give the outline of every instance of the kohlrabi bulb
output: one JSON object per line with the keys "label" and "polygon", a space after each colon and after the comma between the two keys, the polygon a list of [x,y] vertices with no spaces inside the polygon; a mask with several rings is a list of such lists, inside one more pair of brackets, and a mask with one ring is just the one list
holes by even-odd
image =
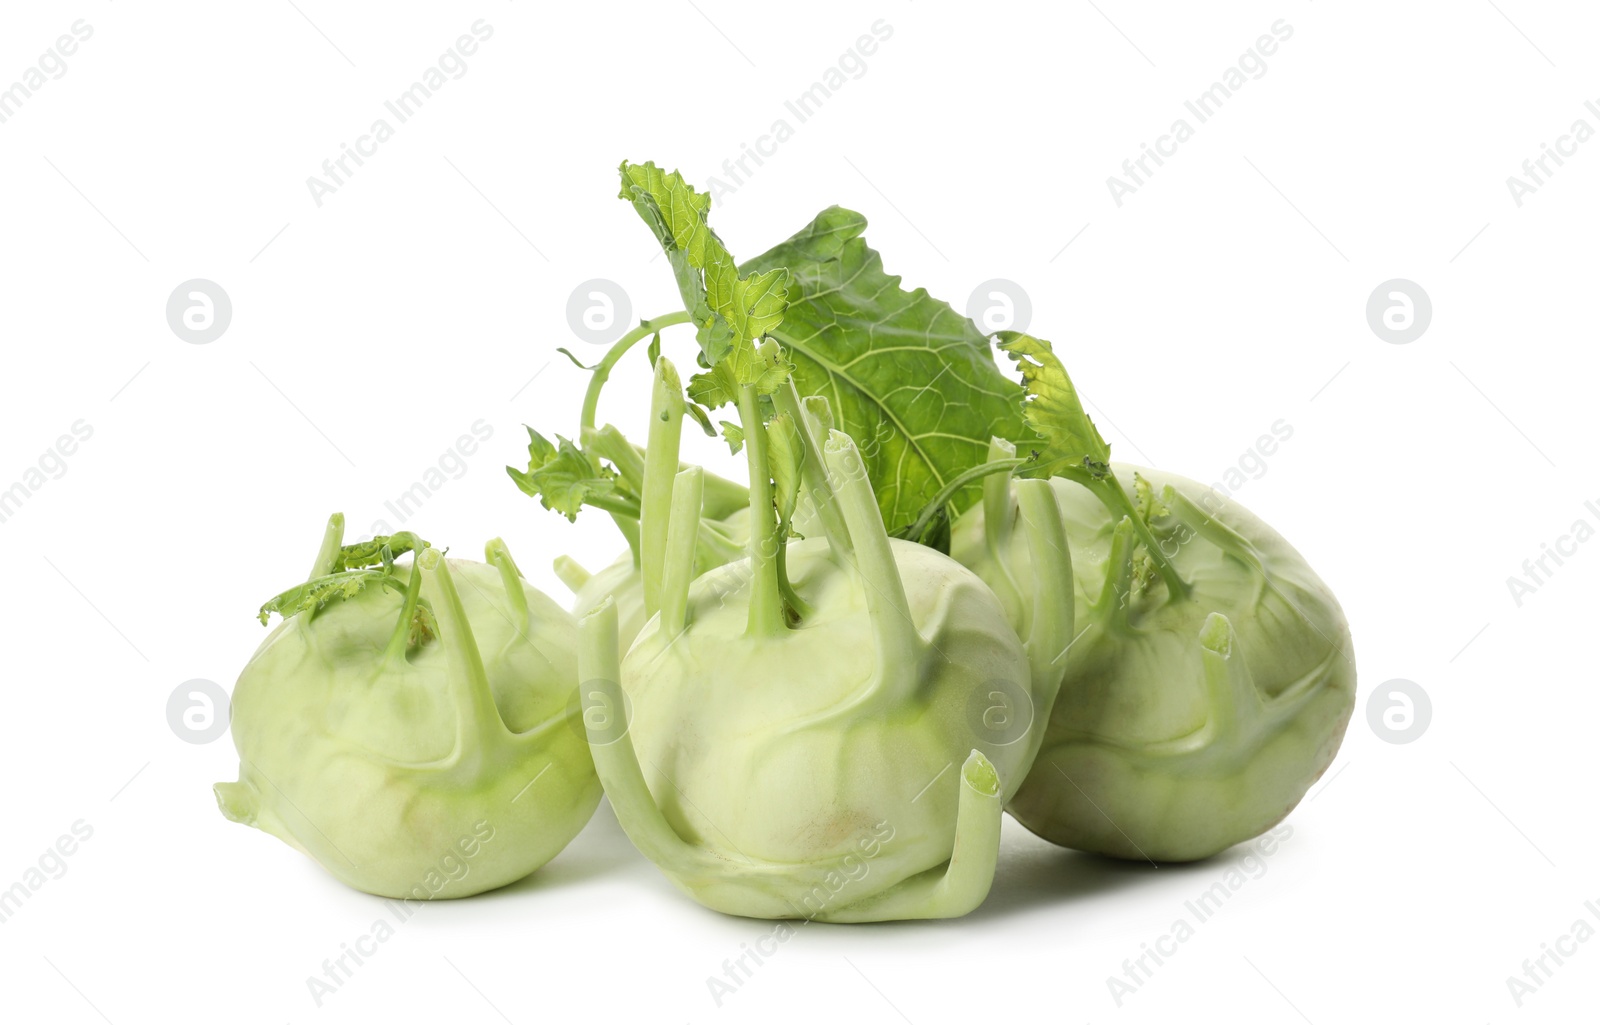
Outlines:
{"label": "kohlrabi bulb", "polygon": [[[1030,540],[1063,554],[1041,589],[1060,595],[1025,649],[991,591],[975,575],[933,549],[887,538],[857,451],[848,437],[833,431],[824,451],[848,535],[751,545],[751,556],[689,580],[690,549],[700,503],[697,469],[678,475],[661,606],[617,669],[614,608],[604,603],[580,623],[584,714],[599,771],[620,821],[637,846],[688,894],[714,910],[752,917],[862,921],[961,916],[980,903],[992,883],[1002,805],[1020,783],[1037,747],[1059,674],[1043,663],[1070,639],[1070,565],[1049,487],[1028,481],[1023,495],[1042,527]],[[752,503],[771,503],[770,487],[753,489]]]}
{"label": "kohlrabi bulb", "polygon": [[[1065,674],[1039,757],[1007,809],[1034,833],[1061,845],[1130,859],[1182,861],[1203,858],[1261,833],[1285,817],[1332,761],[1353,709],[1355,670],[1350,630],[1334,596],[1289,543],[1241,506],[1190,480],[1160,471],[1115,465],[1142,524],[1111,514],[1089,489],[1060,478],[1051,480],[1073,555],[1078,633],[1059,663]],[[989,583],[1020,631],[1034,614],[1030,581],[1042,567],[1028,546],[1012,536],[1020,515],[1014,487],[1000,474],[987,479],[985,500],[956,523],[951,554]],[[1145,528],[1161,550],[1157,559],[1139,542]]]}
{"label": "kohlrabi bulb", "polygon": [[241,760],[239,780],[214,787],[224,816],[280,837],[352,887],[388,897],[445,898],[472,895],[522,879],[558,853],[584,826],[599,802],[600,788],[576,711],[575,621],[564,609],[524,582],[502,542],[487,545],[488,564],[449,559],[420,543],[408,573],[398,570],[383,537],[366,546],[339,547],[343,519],[335,516],[311,580],[268,605],[286,617],[251,658],[233,690],[231,729]]}

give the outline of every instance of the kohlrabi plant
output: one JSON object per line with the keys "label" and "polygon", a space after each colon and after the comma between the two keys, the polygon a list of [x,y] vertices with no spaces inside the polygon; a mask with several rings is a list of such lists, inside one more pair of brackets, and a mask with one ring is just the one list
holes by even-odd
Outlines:
{"label": "kohlrabi plant", "polygon": [[[682,471],[674,495],[663,603],[618,667],[615,610],[609,600],[582,619],[580,657],[584,707],[596,764],[617,816],[634,843],[689,895],[715,910],[753,917],[860,921],[961,916],[976,907],[990,890],[998,849],[1000,812],[1033,759],[1060,675],[1047,662],[1071,638],[1070,564],[1049,485],[1027,481],[1019,495],[1040,529],[1027,531],[1040,559],[1040,617],[1026,647],[1020,645],[995,597],[976,576],[930,548],[887,537],[853,442],[835,430],[823,447],[847,529],[844,535],[796,541],[754,531],[749,556],[690,580],[700,487],[698,468]],[[747,427],[750,448],[766,442]],[[753,517],[764,499],[754,487]]]}
{"label": "kohlrabi plant", "polygon": [[1008,809],[1033,832],[1064,846],[1131,859],[1183,861],[1202,858],[1257,835],[1285,817],[1330,763],[1339,745],[1354,703],[1355,673],[1350,629],[1332,593],[1287,541],[1242,507],[1195,482],[1164,472],[1115,464],[1048,343],[1006,331],[999,344],[1021,366],[1027,398],[1024,416],[1036,435],[1022,459],[1006,441],[992,446],[982,500],[955,524],[951,553],[991,585],[1016,629],[1026,632],[1038,614],[1033,580],[1052,569],[1015,535],[1028,516],[1021,478],[1051,478],[1075,568],[1077,633],[1056,663],[1065,676],[1040,755]]}
{"label": "kohlrabi plant", "polygon": [[[391,897],[446,898],[471,895],[519,880],[547,862],[582,829],[597,805],[601,791],[576,711],[575,623],[571,615],[525,582],[501,541],[486,546],[487,564],[446,558],[413,535],[402,534],[344,547],[342,515],[331,519],[309,580],[269,601],[260,611],[263,624],[274,611],[284,617],[243,669],[232,695],[232,732],[241,761],[238,781],[215,785],[223,815],[277,836],[356,889]],[[395,561],[410,552],[409,569]]]}
{"label": "kohlrabi plant", "polygon": [[[585,504],[608,511],[628,541],[628,551],[609,567],[591,574],[563,556],[555,570],[577,593],[572,610],[580,615],[609,593],[618,605],[620,642],[625,650],[655,607],[646,600],[642,550],[653,532],[641,516],[646,490],[670,486],[671,457],[660,456],[653,482],[647,481],[642,456],[609,425],[596,429],[600,393],[624,354],[647,339],[651,366],[658,364],[662,332],[684,324],[695,329],[702,371],[722,356],[731,328],[707,306],[706,247],[719,254],[714,273],[743,290],[738,298],[759,321],[759,303],[771,299],[749,283],[786,281],[784,317],[760,322],[764,333],[782,346],[784,384],[759,399],[763,415],[781,409],[799,424],[801,401],[826,396],[840,429],[856,440],[890,534],[947,550],[949,520],[977,502],[981,488],[970,480],[947,493],[919,535],[909,533],[910,522],[932,497],[985,458],[990,436],[1017,437],[1022,429],[1018,387],[998,371],[987,340],[966,318],[922,289],[906,290],[864,239],[865,217],[848,209],[829,207],[786,241],[737,267],[705,219],[711,199],[651,165],[623,164],[621,194],[653,230],[673,270],[685,309],[648,319],[623,335],[592,368],[576,441],[550,441],[530,430],[529,467],[508,470],[520,489],[570,518]],[[687,399],[657,380],[650,424],[650,451],[664,453],[675,443],[686,413],[708,434],[716,434],[708,409],[734,403],[720,372],[700,373],[689,382]],[[707,473],[698,568],[702,572],[738,557],[747,529],[738,510],[748,504],[742,488]],[[796,532],[812,537],[824,527],[806,488],[793,515]],[[738,451],[743,436],[740,425],[724,420],[720,431]],[[656,198],[670,195],[684,207],[662,213]]]}
{"label": "kohlrabi plant", "polygon": [[[997,855],[1001,809],[1032,761],[1060,677],[1047,661],[1071,639],[1070,561],[1053,495],[1044,482],[1029,482],[1018,495],[1032,515],[1025,533],[1045,571],[1036,577],[1038,615],[1024,645],[993,594],[976,576],[934,549],[889,537],[861,453],[822,399],[799,400],[784,350],[769,337],[783,321],[790,281],[782,267],[742,276],[704,221],[707,199],[650,165],[624,165],[624,192],[657,230],[699,330],[704,370],[689,383],[690,399],[711,408],[732,404],[740,421],[727,432],[742,444],[750,479],[745,557],[704,571],[697,568],[705,505],[699,468],[676,472],[670,491],[645,487],[641,548],[646,600],[656,607],[620,662],[616,604],[605,600],[579,622],[584,712],[597,767],[619,820],[634,843],[689,895],[716,910],[754,917],[854,921],[958,916],[971,910],[988,894]],[[676,466],[675,448],[656,453],[652,437],[645,466]],[[813,536],[798,538],[797,512],[811,506]],[[658,360],[657,385],[672,379]]]}

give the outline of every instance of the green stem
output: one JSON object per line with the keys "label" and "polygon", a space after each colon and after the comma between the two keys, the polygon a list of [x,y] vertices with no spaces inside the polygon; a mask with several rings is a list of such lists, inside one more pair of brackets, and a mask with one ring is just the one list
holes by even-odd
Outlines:
{"label": "green stem", "polygon": [[1017,481],[1017,496],[1034,576],[1034,592],[1032,596],[1032,616],[1026,646],[1036,677],[1054,675],[1057,687],[1063,672],[1063,665],[1057,661],[1072,639],[1075,625],[1074,579],[1069,544],[1054,490],[1047,479]]}
{"label": "green stem", "polygon": [[553,561],[553,570],[562,583],[575,594],[591,579],[592,574],[574,559],[566,555],[560,555]]}
{"label": "green stem", "polygon": [[1089,489],[1112,514],[1114,520],[1124,516],[1131,521],[1132,527],[1154,562],[1167,587],[1169,604],[1189,599],[1190,588],[1162,549],[1159,540],[1155,538],[1148,525],[1137,511],[1114,474],[1086,482]]}
{"label": "green stem", "polygon": [[1180,491],[1168,485],[1163,488],[1161,499],[1175,517],[1196,533],[1225,552],[1241,560],[1264,576],[1266,572],[1261,554],[1250,541],[1201,508]]}
{"label": "green stem", "polygon": [[617,617],[614,599],[609,596],[579,619],[578,662],[582,716],[596,772],[620,824],[636,848],[674,879],[703,877],[709,862],[726,868],[727,863],[682,840],[663,814],[650,791],[632,743],[627,718],[627,707],[620,683]]}
{"label": "green stem", "polygon": [[1132,577],[1132,563],[1135,545],[1132,518],[1124,516],[1114,528],[1106,566],[1106,578],[1095,604],[1096,617],[1105,629],[1124,634],[1129,630]]}
{"label": "green stem", "polygon": [[777,535],[778,528],[773,499],[765,429],[760,413],[757,393],[752,385],[742,385],[739,392],[738,407],[744,433],[750,481],[750,529],[748,550],[751,572],[748,634],[752,637],[774,637],[786,629],[773,543],[784,543]]}
{"label": "green stem", "polygon": [[455,746],[453,757],[456,761],[481,759],[499,747],[508,732],[500,716],[469,621],[454,584],[445,558],[435,548],[418,553],[417,560],[431,577],[435,593],[434,608],[449,666],[448,679],[455,711]]}
{"label": "green stem", "polygon": [[[959,491],[974,481],[1004,472],[1008,475],[1010,471],[1025,461],[1019,458],[994,458],[994,443],[1010,446],[999,439],[992,439],[989,461],[971,467],[959,474],[943,487],[925,506],[909,532],[909,537],[920,537],[939,510],[948,504]],[[998,487],[991,487],[986,480],[985,499],[986,524],[989,509],[994,503],[989,500],[991,492],[998,491],[1004,500],[1008,478],[999,478]],[[1006,509],[1003,502],[999,508]]]}
{"label": "green stem", "polygon": [[671,520],[665,545],[663,574],[660,589],[660,613],[662,630],[668,638],[675,638],[685,628],[690,584],[694,576],[694,564],[700,529],[703,488],[703,471],[697,466],[678,472],[674,479],[671,496]]}
{"label": "green stem", "polygon": [[[1009,477],[988,477],[984,482],[982,502],[984,509],[986,542],[992,553],[998,556],[1010,538],[1012,504]],[[1015,445],[1003,439],[992,436],[985,465],[1001,465],[1015,458]],[[1023,460],[1018,459],[1014,465],[1019,465]]]}
{"label": "green stem", "polygon": [[531,615],[523,585],[523,578],[502,538],[494,538],[485,544],[485,561],[497,568],[510,603],[519,620],[518,631],[526,637],[532,628]]}
{"label": "green stem", "polygon": [[691,322],[689,312],[679,311],[643,321],[616,341],[593,369],[590,382],[585,395],[580,422],[581,427],[594,428],[600,393],[608,379],[611,369],[633,345],[667,327]]}
{"label": "green stem", "polygon": [[644,450],[632,444],[613,426],[608,424],[602,429],[584,428],[580,431],[581,447],[585,453],[610,461],[614,466],[619,477],[636,493],[642,492],[644,481]]}
{"label": "green stem", "polygon": [[[706,471],[704,475],[704,517],[708,520],[723,520],[748,504],[748,488]],[[640,467],[641,476],[645,451],[641,446],[629,445],[637,457],[632,461]],[[676,470],[688,469],[693,464],[681,461]],[[613,460],[621,473],[622,463]]]}
{"label": "green stem", "polygon": [[797,594],[789,578],[787,566],[787,543],[788,525],[780,523],[779,532],[779,541],[775,554],[776,569],[781,596],[794,621],[804,620],[814,612],[812,606]]}
{"label": "green stem", "polygon": [[673,497],[674,477],[678,472],[681,431],[685,408],[682,385],[675,367],[664,357],[659,357],[655,367],[648,438],[644,460],[640,531],[644,611],[647,618],[660,610],[662,576]]}
{"label": "green stem", "polygon": [[[1048,480],[1032,479],[1015,483],[1022,530],[1026,537],[1034,579],[1032,601],[1026,606],[1031,617],[1024,646],[1029,665],[1033,723],[1049,723],[1067,673],[1066,655],[1075,638],[1075,584],[1072,559],[1065,528],[1054,488]],[[1045,739],[1044,729],[1029,730],[1022,765],[1032,765]]]}
{"label": "green stem", "polygon": [[871,485],[853,440],[846,433],[831,431],[824,451],[853,546],[856,568],[862,580],[865,602],[878,646],[880,680],[891,686],[890,681],[915,679],[920,659],[920,637],[911,616],[903,584]]}
{"label": "green stem", "polygon": [[343,514],[336,512],[329,517],[317,555],[308,579],[314,579],[331,574],[342,545],[345,522]]}
{"label": "green stem", "polygon": [[813,430],[813,423],[805,414],[792,377],[772,395],[774,403],[779,412],[788,414],[795,423],[803,454],[801,471],[803,488],[815,507],[832,551],[836,557],[848,551],[848,533],[834,496],[821,455],[821,442]]}
{"label": "green stem", "polygon": [[1220,613],[1212,612],[1207,618],[1200,633],[1200,640],[1209,707],[1207,728],[1215,738],[1233,737],[1250,731],[1260,718],[1264,707],[1261,692],[1254,682],[1241,650],[1236,646],[1234,632],[1230,621]]}
{"label": "green stem", "polygon": [[395,659],[403,657],[409,647],[409,640],[420,599],[422,576],[420,565],[414,560],[404,596],[402,609],[399,620],[386,645],[382,658],[382,663],[386,664]]}
{"label": "green stem", "polygon": [[[991,584],[1008,607],[1019,609],[1024,619],[1031,614],[1031,606],[1025,601],[1013,570],[1009,553],[1016,506],[1012,494],[1012,474],[987,476],[983,482],[982,506],[984,513],[984,538],[995,574]],[[1023,461],[1016,458],[1014,444],[998,437],[991,437],[985,465],[1018,465]]]}
{"label": "green stem", "polygon": [[[586,495],[583,500],[585,505],[600,509],[612,514],[613,518],[630,521],[633,523],[635,531],[641,513],[639,501],[615,495]],[[621,528],[626,533],[628,528]]]}

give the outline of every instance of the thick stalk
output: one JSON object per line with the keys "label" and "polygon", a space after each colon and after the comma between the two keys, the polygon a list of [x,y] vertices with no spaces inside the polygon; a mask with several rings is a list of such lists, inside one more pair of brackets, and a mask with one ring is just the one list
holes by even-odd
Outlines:
{"label": "thick stalk", "polygon": [[420,598],[422,575],[418,561],[415,556],[404,597],[401,614],[386,646],[381,662],[386,664],[395,659],[402,658],[408,649],[413,623],[416,616]]}
{"label": "thick stalk", "polygon": [[801,621],[811,616],[814,610],[811,605],[799,596],[788,576],[787,557],[788,534],[786,525],[781,524],[774,558],[781,596],[788,611],[796,621]]}
{"label": "thick stalk", "polygon": [[[1032,479],[1017,482],[1016,488],[1022,527],[1027,539],[1034,580],[1032,619],[1025,645],[1032,672],[1036,700],[1044,693],[1046,702],[1052,701],[1065,673],[1063,655],[1073,639],[1075,626],[1074,581],[1070,551],[1062,518],[1053,488],[1047,480]],[[1048,705],[1035,714],[1048,717]]]}
{"label": "thick stalk", "polygon": [[609,596],[579,620],[578,660],[582,714],[596,771],[620,824],[638,850],[671,876],[703,870],[709,856],[701,850],[685,843],[666,819],[649,790],[631,740],[625,702],[621,687],[616,608]]}
{"label": "thick stalk", "polygon": [[663,570],[675,476],[678,472],[682,425],[685,407],[682,384],[675,368],[664,356],[656,362],[641,502],[640,542],[644,608],[646,618],[659,611]]}
{"label": "thick stalk", "polygon": [[821,453],[821,441],[814,428],[818,426],[803,410],[796,386],[791,378],[773,394],[773,401],[779,412],[787,413],[795,423],[803,454],[801,473],[804,493],[810,496],[832,551],[836,559],[848,550],[848,533],[833,494]]}
{"label": "thick stalk", "polygon": [[752,637],[770,637],[779,635],[786,629],[775,559],[775,545],[784,543],[777,535],[777,521],[774,507],[765,431],[754,386],[745,385],[740,388],[738,405],[745,441],[750,480],[750,528],[748,556],[751,567],[750,596],[747,633]]}
{"label": "thick stalk", "polygon": [[1241,650],[1237,650],[1232,625],[1224,615],[1213,612],[1207,618],[1200,633],[1204,671],[1207,686],[1209,711],[1206,729],[1213,743],[1248,732],[1263,713],[1264,703],[1260,690],[1255,684]]}
{"label": "thick stalk", "polygon": [[560,555],[553,562],[553,569],[557,577],[575,594],[588,583],[592,574],[568,555]]}
{"label": "thick stalk", "polygon": [[688,312],[680,311],[643,321],[616,341],[592,370],[581,413],[580,427],[594,428],[600,393],[608,379],[611,369],[633,345],[667,327],[691,322]]}
{"label": "thick stalk", "polygon": [[[1012,492],[1012,477],[1009,472],[1003,475],[998,473],[984,478],[982,501],[986,545],[995,574],[993,585],[1008,607],[1020,610],[1024,620],[1033,613],[1013,573],[1009,554],[1015,508]],[[1015,455],[1015,445],[1004,439],[992,436],[985,465],[1002,466],[1020,464]]]}
{"label": "thick stalk", "polygon": [[526,637],[531,629],[531,615],[523,585],[523,578],[502,538],[494,538],[485,544],[485,561],[498,569],[505,591],[519,624],[518,631]]}
{"label": "thick stalk", "polygon": [[665,543],[664,573],[661,584],[661,629],[668,638],[675,638],[685,628],[690,584],[694,576],[694,563],[700,527],[703,490],[703,472],[698,466],[677,473],[672,489],[671,524]]}
{"label": "thick stalk", "polygon": [[334,570],[334,565],[343,542],[345,520],[343,514],[335,512],[329,517],[319,549],[308,579],[314,579],[331,574]]}
{"label": "thick stalk", "polygon": [[445,559],[433,548],[417,554],[416,558],[430,578],[434,595],[433,604],[449,666],[448,678],[456,720],[454,761],[474,760],[498,749],[508,732],[499,714],[477,645]]}
{"label": "thick stalk", "polygon": [[[704,482],[704,517],[708,520],[723,520],[748,504],[748,488],[714,474],[707,472],[703,474]],[[636,445],[629,445],[636,454],[639,467],[643,466],[644,449]],[[694,464],[681,461],[677,468],[680,472]]]}
{"label": "thick stalk", "polygon": [[1129,629],[1133,558],[1135,546],[1133,525],[1130,517],[1123,517],[1114,529],[1110,549],[1106,563],[1106,577],[1100,594],[1095,603],[1096,617],[1106,629],[1124,633]]}
{"label": "thick stalk", "polygon": [[923,645],[911,616],[902,580],[871,486],[853,439],[834,429],[824,446],[824,454],[853,546],[854,563],[862,581],[868,614],[877,641],[881,682],[915,677]]}
{"label": "thick stalk", "polygon": [[1163,488],[1161,499],[1176,518],[1209,542],[1265,574],[1265,566],[1260,553],[1250,541],[1201,508],[1180,491],[1168,485]]}
{"label": "thick stalk", "polygon": [[[992,554],[1000,555],[1009,540],[1012,522],[1011,483],[1009,474],[1005,476],[990,476],[984,480],[982,502],[984,508],[986,540]],[[985,465],[1002,466],[1015,458],[1015,446],[1007,440],[992,436]],[[1020,465],[1021,459],[1014,465]]]}

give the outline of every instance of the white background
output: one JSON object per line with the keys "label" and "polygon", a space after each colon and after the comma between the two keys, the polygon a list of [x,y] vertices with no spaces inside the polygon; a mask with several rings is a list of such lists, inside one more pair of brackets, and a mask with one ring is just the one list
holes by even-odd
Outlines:
{"label": "white background", "polygon": [[[1594,624],[1600,543],[1586,544],[1518,607],[1505,582],[1600,502],[1593,424],[1597,140],[1586,144],[1518,207],[1505,182],[1600,98],[1596,11],[1550,2],[1143,5],[1120,0],[1042,4],[506,4],[131,4],[7,5],[0,34],[0,87],[20,76],[80,17],[94,35],[0,127],[4,368],[0,487],[10,486],[78,419],[94,436],[4,524],[1,888],[11,885],[79,818],[94,834],[0,931],[0,1017],[21,1021],[983,1021],[1571,1021],[1594,1014],[1600,942],[1587,942],[1518,1010],[1505,984],[1596,902]],[[712,213],[733,253],[754,256],[836,202],[864,212],[889,269],[961,308],[979,281],[1013,279],[1032,296],[1032,331],[1055,341],[1118,455],[1214,482],[1281,418],[1295,434],[1236,496],[1292,540],[1342,597],[1359,651],[1360,702],[1335,767],[1291,818],[1293,838],[1120,1009],[1106,986],[1239,856],[1181,868],[1116,864],[1051,848],[1011,823],[988,904],[960,922],[806,927],[719,1009],[705,982],[771,927],[694,906],[630,848],[605,806],[572,847],[529,880],[489,896],[426,907],[318,1009],[305,983],[382,912],[275,839],[224,821],[209,790],[237,770],[230,742],[187,744],[167,726],[167,696],[186,679],[231,682],[262,635],[253,610],[307,568],[328,512],[342,508],[359,534],[480,418],[494,436],[406,525],[466,552],[501,534],[537,585],[566,600],[548,561],[565,552],[596,569],[620,547],[604,516],[569,524],[516,493],[501,467],[522,460],[521,423],[572,432],[584,379],[554,348],[596,356],[566,325],[567,295],[589,277],[621,282],[640,317],[676,309],[675,289],[647,230],[615,195],[618,160],[658,160],[700,184],[785,115],[796,134]],[[305,184],[480,17],[495,31],[453,80],[319,208]],[[1281,18],[1294,33],[1243,88],[1120,208],[1105,183]],[[233,299],[233,323],[215,343],[188,345],[165,322],[167,295],[196,276],[219,282]],[[1391,678],[1413,679],[1432,697],[1432,726],[1413,744],[1386,744],[1367,723],[1367,696]],[[1420,340],[1390,345],[1367,327],[1367,295],[1396,276],[1425,287],[1435,313]],[[784,110],[881,18],[894,34],[806,124]],[[645,359],[630,358],[601,417],[640,431]],[[693,454],[734,477],[743,463],[699,441]],[[665,343],[687,364],[686,336]]]}

